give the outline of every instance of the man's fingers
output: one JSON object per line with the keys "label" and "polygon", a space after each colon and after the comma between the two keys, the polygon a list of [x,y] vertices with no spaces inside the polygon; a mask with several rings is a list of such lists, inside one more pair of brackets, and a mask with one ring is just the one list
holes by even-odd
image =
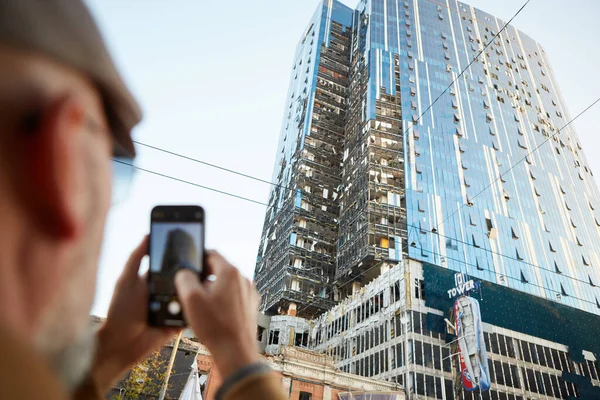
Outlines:
{"label": "man's fingers", "polygon": [[121,275],[122,279],[127,280],[137,278],[141,262],[144,256],[148,254],[149,246],[149,237],[147,234],[142,240],[138,246],[134,250],[131,254],[127,262]]}
{"label": "man's fingers", "polygon": [[222,274],[224,268],[227,264],[226,260],[215,250],[207,250],[206,253],[206,275],[213,275],[218,276]]}
{"label": "man's fingers", "polygon": [[183,313],[186,320],[190,325],[194,326],[197,318],[204,313],[203,312],[205,299],[205,289],[200,282],[198,275],[189,269],[180,269],[175,276],[175,285],[179,299],[183,307]]}
{"label": "man's fingers", "polygon": [[186,302],[193,301],[193,298],[203,296],[205,291],[200,282],[197,274],[189,269],[181,269],[176,273],[175,280],[175,286],[179,297],[181,301],[185,304]]}
{"label": "man's fingers", "polygon": [[211,291],[218,291],[222,286],[230,283],[230,274],[237,272],[237,269],[233,266],[223,257],[219,253],[215,251],[208,251],[206,257],[207,271],[207,275],[215,275],[216,279],[211,285]]}

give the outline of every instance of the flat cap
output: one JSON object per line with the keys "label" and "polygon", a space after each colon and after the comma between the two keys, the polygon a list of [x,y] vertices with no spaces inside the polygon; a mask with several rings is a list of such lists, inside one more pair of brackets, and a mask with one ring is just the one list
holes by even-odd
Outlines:
{"label": "flat cap", "polygon": [[81,72],[94,82],[101,93],[108,122],[116,141],[129,155],[134,156],[135,151],[131,136],[131,130],[141,119],[141,110],[119,74],[108,52],[98,28],[82,0],[0,0],[0,42],[22,49],[41,53]]}

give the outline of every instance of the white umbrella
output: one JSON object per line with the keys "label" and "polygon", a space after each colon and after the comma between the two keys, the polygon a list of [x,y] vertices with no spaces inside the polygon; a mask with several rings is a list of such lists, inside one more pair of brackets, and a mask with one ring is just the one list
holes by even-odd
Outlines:
{"label": "white umbrella", "polygon": [[186,384],[178,400],[202,400],[200,388],[200,382],[198,374],[198,370],[196,357],[195,356],[188,379]]}

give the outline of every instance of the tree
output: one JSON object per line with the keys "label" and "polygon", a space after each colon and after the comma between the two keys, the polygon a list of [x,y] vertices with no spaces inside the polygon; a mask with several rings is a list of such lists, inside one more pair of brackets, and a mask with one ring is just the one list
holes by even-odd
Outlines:
{"label": "tree", "polygon": [[[112,400],[154,399],[158,397],[165,378],[166,370],[169,358],[160,352],[162,350],[157,350],[150,356],[143,361],[132,368],[129,373],[123,384],[121,394],[112,396]],[[165,350],[170,351],[169,346]]]}

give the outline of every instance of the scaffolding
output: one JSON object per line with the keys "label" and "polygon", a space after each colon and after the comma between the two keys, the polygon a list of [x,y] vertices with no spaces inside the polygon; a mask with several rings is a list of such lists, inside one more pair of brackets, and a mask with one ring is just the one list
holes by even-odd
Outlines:
{"label": "scaffolding", "polygon": [[377,276],[376,264],[386,261],[399,261],[402,257],[407,236],[404,171],[404,145],[400,88],[400,59],[395,55],[394,78],[397,91],[389,95],[384,87],[380,88],[381,94],[375,105],[375,118],[365,120],[365,100],[368,96],[368,65],[363,57],[359,57],[361,35],[355,35],[356,51],[353,55],[349,91],[350,102],[347,114],[342,176],[342,194],[340,200],[340,231],[336,264],[336,283],[344,297],[352,294],[355,281],[363,285]]}
{"label": "scaffolding", "polygon": [[[302,108],[296,120],[298,136],[290,164],[284,161],[277,176],[278,182],[286,181],[286,171],[290,169],[289,178],[290,184],[286,187],[276,187],[272,193],[262,235],[262,241],[255,276],[258,291],[263,294],[261,310],[269,315],[288,314],[311,318],[335,306],[333,291],[338,234],[340,168],[344,137],[348,75],[348,66],[351,29],[331,20],[328,43],[322,43],[317,54],[315,81],[312,85],[311,92],[305,90],[297,100]],[[285,199],[279,211],[275,206],[277,198]]]}

